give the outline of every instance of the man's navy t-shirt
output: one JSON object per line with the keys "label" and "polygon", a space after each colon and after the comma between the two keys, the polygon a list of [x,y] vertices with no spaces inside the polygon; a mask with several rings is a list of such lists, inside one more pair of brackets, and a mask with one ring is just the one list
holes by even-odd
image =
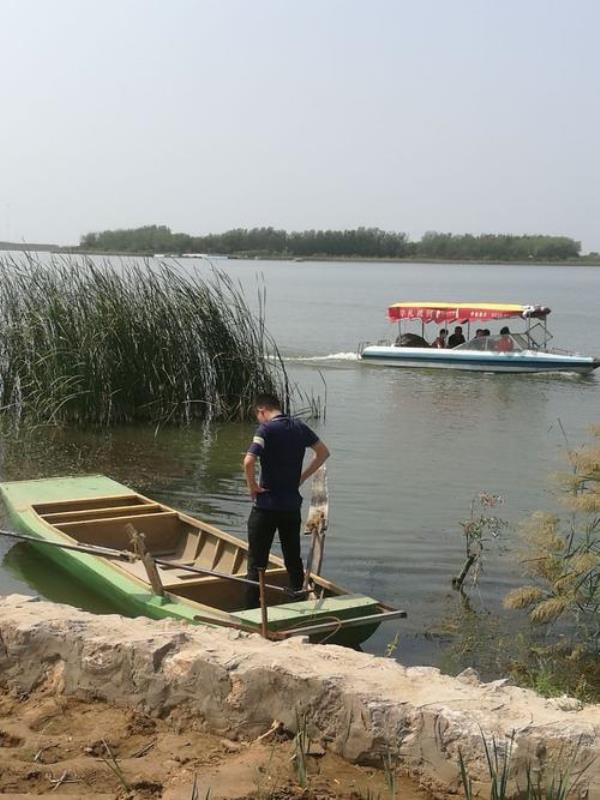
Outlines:
{"label": "man's navy t-shirt", "polygon": [[299,490],[299,484],[305,450],[319,441],[315,433],[302,421],[282,414],[262,424],[258,427],[248,452],[260,459],[261,471],[260,484],[266,491],[256,495],[255,504],[257,508],[278,511],[294,511],[300,508],[302,500]]}

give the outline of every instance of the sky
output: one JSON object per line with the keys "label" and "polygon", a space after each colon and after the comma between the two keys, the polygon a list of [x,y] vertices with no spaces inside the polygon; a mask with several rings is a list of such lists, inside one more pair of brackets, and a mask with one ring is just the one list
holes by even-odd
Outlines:
{"label": "sky", "polygon": [[425,231],[568,235],[582,242],[583,251],[600,250],[600,47],[600,2],[591,0],[169,0],[0,0],[0,240],[73,244],[86,232],[159,223],[195,236],[240,227],[272,226],[292,230],[370,226],[405,232],[417,240]]}

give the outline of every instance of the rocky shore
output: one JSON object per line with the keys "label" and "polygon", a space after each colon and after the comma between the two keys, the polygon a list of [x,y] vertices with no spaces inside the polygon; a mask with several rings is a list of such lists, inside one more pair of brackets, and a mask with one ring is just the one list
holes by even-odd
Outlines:
{"label": "rocky shore", "polygon": [[[332,775],[351,774],[337,793],[333,782],[322,786],[321,795],[365,797],[383,776],[373,769],[392,764],[399,776],[407,776],[437,799],[462,793],[459,781],[459,747],[475,788],[487,797],[488,773],[482,737],[501,746],[513,735],[513,783],[522,787],[527,764],[537,774],[549,774],[562,759],[576,757],[576,769],[585,767],[587,798],[600,798],[600,709],[566,698],[548,700],[502,681],[483,683],[470,670],[453,679],[432,668],[406,668],[394,661],[333,646],[312,645],[297,639],[274,643],[236,631],[113,616],[99,616],[17,595],[0,598],[0,750],[4,755],[0,776],[14,769],[16,749],[26,743],[32,752],[32,782],[41,771],[47,784],[30,790],[38,794],[51,790],[54,797],[87,795],[65,779],[56,786],[65,770],[43,771],[53,747],[66,747],[68,742],[26,742],[26,730],[45,735],[58,723],[61,735],[72,735],[78,758],[96,754],[107,774],[107,760],[129,758],[161,736],[161,746],[152,745],[144,756],[156,768],[171,764],[168,782],[153,773],[127,784],[135,797],[191,798],[192,766],[180,760],[189,752],[222,754],[221,764],[243,757],[247,775],[235,791],[232,767],[202,772],[202,798],[209,778],[213,797],[290,796],[293,775],[290,771],[290,742],[302,719],[311,746]],[[288,772],[279,772],[266,794],[248,787],[248,775],[258,776],[270,741],[272,762],[282,758]],[[12,783],[0,782],[5,797],[24,797],[27,780],[17,776]],[[107,796],[128,796],[115,771]],[[399,797],[420,796],[407,785]],[[387,796],[379,788],[369,796]],[[206,737],[201,747],[195,737]]]}

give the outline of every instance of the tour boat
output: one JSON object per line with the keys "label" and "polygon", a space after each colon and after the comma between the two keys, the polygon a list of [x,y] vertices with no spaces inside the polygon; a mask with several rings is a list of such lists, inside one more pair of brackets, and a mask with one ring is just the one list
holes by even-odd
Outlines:
{"label": "tour boat", "polygon": [[[358,644],[370,636],[383,620],[405,617],[406,612],[395,610],[368,596],[353,593],[311,572],[306,594],[301,599],[287,588],[287,574],[282,560],[271,555],[265,573],[265,608],[245,610],[247,543],[226,532],[142,495],[102,475],[92,475],[0,483],[0,493],[15,524],[35,548],[89,588],[108,597],[120,609],[131,616],[143,615],[157,619],[172,617],[192,623],[227,626],[280,638],[301,634],[345,644]],[[147,557],[132,557],[132,534],[142,534]],[[4,530],[3,535],[20,536]]]}
{"label": "tour boat", "polygon": [[[420,367],[469,370],[473,371],[515,373],[563,372],[574,373],[588,373],[600,367],[600,358],[570,352],[547,347],[552,337],[547,328],[548,307],[535,305],[433,302],[399,302],[388,307],[388,319],[399,326],[396,342],[384,341],[376,344],[366,343],[359,346],[359,356],[365,362],[400,367]],[[452,325],[466,326],[465,342],[455,347],[432,347],[425,338],[425,328],[430,322],[449,330]],[[508,320],[520,320],[520,330],[507,332],[504,328],[493,334],[483,326],[495,320],[505,326]],[[403,326],[412,319],[420,322],[420,334],[407,331]]]}

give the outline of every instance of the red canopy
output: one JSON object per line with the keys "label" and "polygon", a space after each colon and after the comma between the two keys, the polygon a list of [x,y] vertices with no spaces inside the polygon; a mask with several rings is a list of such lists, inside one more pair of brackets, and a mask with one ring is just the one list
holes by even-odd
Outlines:
{"label": "red canopy", "polygon": [[515,317],[526,318],[530,317],[545,318],[550,312],[550,308],[542,306],[509,304],[465,303],[415,303],[408,302],[392,304],[388,309],[388,316],[391,321],[406,319],[419,319],[426,323],[433,322],[437,323],[458,321],[463,322],[510,318]]}

